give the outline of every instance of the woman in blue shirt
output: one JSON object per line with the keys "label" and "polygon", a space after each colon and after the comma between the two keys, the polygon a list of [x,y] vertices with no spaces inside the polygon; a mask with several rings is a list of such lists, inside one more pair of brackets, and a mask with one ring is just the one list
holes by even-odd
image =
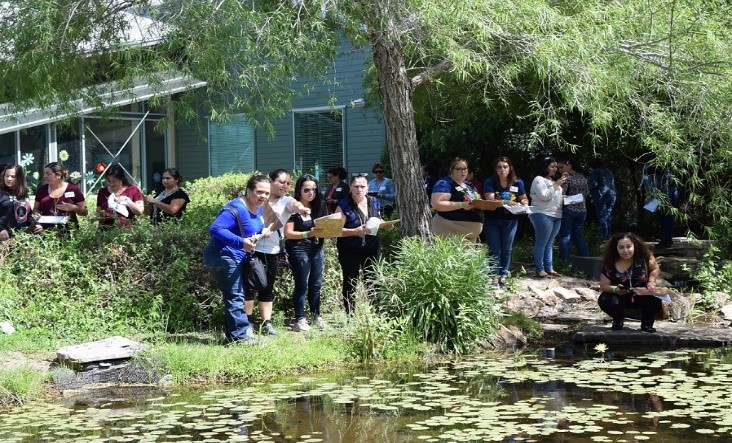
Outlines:
{"label": "woman in blue shirt", "polygon": [[342,291],[345,311],[351,314],[356,306],[354,297],[355,285],[361,271],[369,271],[375,261],[379,259],[379,235],[369,235],[365,223],[372,217],[380,218],[380,205],[378,200],[367,195],[368,182],[364,175],[356,175],[351,178],[350,187],[350,195],[338,203],[336,213],[340,213],[343,222],[342,237],[337,238],[338,259],[342,269],[343,279],[343,286]]}
{"label": "woman in blue shirt", "polygon": [[390,217],[394,210],[395,198],[395,190],[393,182],[391,179],[384,177],[385,170],[383,166],[377,163],[372,167],[372,172],[376,177],[368,183],[368,195],[377,198],[380,204],[385,216]]}
{"label": "woman in blue shirt", "polygon": [[255,338],[248,334],[250,324],[244,310],[244,292],[246,288],[243,284],[242,263],[251,258],[256,242],[261,236],[269,234],[264,226],[262,206],[267,203],[270,192],[270,181],[266,175],[253,175],[247,182],[245,193],[225,205],[209,228],[211,239],[204,250],[204,262],[211,270],[223,297],[225,309],[225,334],[228,342],[255,342]]}
{"label": "woman in blue shirt", "polygon": [[[485,211],[484,231],[490,255],[493,259],[499,286],[505,285],[511,262],[512,248],[518,225],[518,216],[513,214],[503,207],[499,207],[493,211]],[[504,205],[528,205],[528,198],[526,194],[524,182],[516,176],[511,160],[507,157],[503,156],[495,160],[494,175],[486,180],[484,184],[484,198],[489,201],[499,201]]]}
{"label": "woman in blue shirt", "polygon": [[458,235],[466,238],[472,242],[476,242],[482,229],[482,215],[480,210],[473,209],[472,201],[479,198],[477,191],[466,179],[468,174],[468,162],[461,158],[455,158],[450,165],[450,175],[440,180],[435,184],[431,198],[431,205],[437,212],[432,219],[432,227],[434,235],[443,236]]}

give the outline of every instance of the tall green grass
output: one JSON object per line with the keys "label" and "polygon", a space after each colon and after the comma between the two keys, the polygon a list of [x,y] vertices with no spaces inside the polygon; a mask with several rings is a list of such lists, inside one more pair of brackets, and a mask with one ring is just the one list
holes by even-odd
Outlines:
{"label": "tall green grass", "polygon": [[498,324],[497,315],[494,309],[495,301],[489,286],[491,276],[486,273],[486,252],[484,247],[471,244],[457,237],[444,238],[436,237],[430,241],[414,238],[405,238],[400,242],[392,262],[381,262],[375,268],[375,281],[376,307],[382,315],[395,319],[406,318],[417,339],[433,343],[442,351],[471,352],[480,341],[488,340]]}

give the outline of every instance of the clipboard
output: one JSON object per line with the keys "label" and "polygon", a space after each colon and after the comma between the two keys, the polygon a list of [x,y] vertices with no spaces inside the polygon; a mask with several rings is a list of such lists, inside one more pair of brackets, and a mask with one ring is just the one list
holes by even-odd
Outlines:
{"label": "clipboard", "polygon": [[475,199],[470,202],[474,209],[483,210],[493,211],[502,205],[501,201],[491,201],[480,199]]}

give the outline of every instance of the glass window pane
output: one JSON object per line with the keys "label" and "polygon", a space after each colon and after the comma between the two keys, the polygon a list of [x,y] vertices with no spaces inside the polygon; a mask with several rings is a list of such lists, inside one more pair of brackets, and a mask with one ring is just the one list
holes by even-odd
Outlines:
{"label": "glass window pane", "polygon": [[[254,131],[242,114],[232,116],[230,121],[223,123],[209,122],[210,174],[214,176],[230,172],[250,172],[254,170]],[[185,175],[185,170],[180,172]]]}
{"label": "glass window pane", "polygon": [[48,144],[47,139],[47,126],[43,125],[20,131],[20,144],[21,158],[19,162],[24,169],[29,192],[34,193],[37,187],[42,184],[43,166],[48,163],[48,159],[47,148]]}
{"label": "glass window pane", "polygon": [[343,166],[344,145],[343,136],[343,123],[342,112],[329,110],[318,111],[294,112],[295,146],[295,165],[302,173],[312,173],[319,179],[323,172],[331,168]]}

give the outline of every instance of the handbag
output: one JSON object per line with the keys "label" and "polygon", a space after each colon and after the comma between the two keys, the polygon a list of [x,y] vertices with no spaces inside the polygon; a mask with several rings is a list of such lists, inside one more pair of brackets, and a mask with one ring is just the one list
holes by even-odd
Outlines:
{"label": "handbag", "polygon": [[258,292],[264,290],[267,286],[268,280],[267,278],[266,265],[258,255],[254,254],[248,259],[244,261],[243,265],[244,277],[244,282],[248,291],[254,291]]}
{"label": "handbag", "polygon": [[[242,264],[244,284],[248,292],[254,291],[258,292],[263,290],[267,287],[268,281],[266,269],[266,264],[256,253],[252,253]],[[226,207],[235,217],[239,226],[242,238],[245,238],[245,232],[238,211],[234,207],[227,205]]]}

